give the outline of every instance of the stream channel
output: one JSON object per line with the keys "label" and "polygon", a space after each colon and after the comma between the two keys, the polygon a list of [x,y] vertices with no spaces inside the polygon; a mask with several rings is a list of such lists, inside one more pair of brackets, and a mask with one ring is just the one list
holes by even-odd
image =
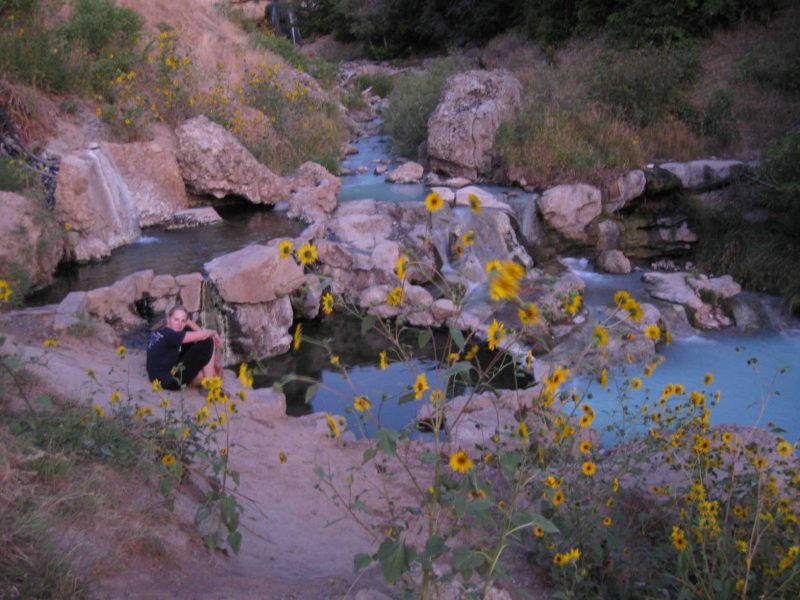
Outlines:
{"label": "stream channel", "polygon": [[[701,389],[705,372],[714,373],[713,391],[721,391],[721,402],[711,409],[711,422],[780,427],[791,444],[800,440],[800,320],[795,319],[789,329],[778,330],[703,332],[690,330],[675,333],[672,345],[659,349],[665,360],[639,391],[632,393],[630,408],[637,411],[649,388],[656,397],[667,383],[682,383],[688,390]],[[359,319],[336,316],[303,324],[303,336],[326,341],[347,368],[347,377],[329,363],[327,351],[318,345],[304,342],[299,350],[263,360],[268,372],[255,378],[256,387],[266,386],[292,372],[322,382],[315,390],[299,382],[286,384],[287,414],[298,415],[321,411],[346,415],[349,429],[362,436],[356,417],[350,409],[354,392],[368,395],[384,426],[401,428],[413,421],[422,400],[399,403],[419,371],[427,374],[432,388],[437,387],[437,365],[430,356],[418,355],[412,364],[392,363],[385,372],[378,368],[378,353],[388,345],[376,332],[361,335]],[[278,237],[295,237],[305,228],[301,222],[288,220],[282,211],[239,204],[218,208],[224,222],[213,226],[174,231],[149,227],[137,242],[115,250],[108,261],[74,267],[58,274],[52,287],[28,299],[31,305],[59,302],[69,291],[90,289],[107,285],[135,271],[151,268],[158,274],[177,274],[203,270],[203,264],[217,256]],[[339,201],[367,198],[396,202],[423,200],[428,188],[421,184],[390,184],[373,172],[376,165],[388,157],[386,137],[367,135],[354,144],[359,151],[342,163],[355,173],[359,166],[367,166],[367,172],[343,177]],[[590,312],[608,304],[616,290],[625,289],[641,301],[650,301],[638,272],[627,275],[609,275],[594,272],[586,259],[565,259],[565,264],[583,278],[587,285],[583,301]],[[596,409],[598,430],[620,418],[614,376],[605,393],[594,386],[592,404]],[[490,186],[481,186],[499,196],[524,192]],[[514,388],[511,368],[495,386]],[[641,366],[632,365],[625,376],[617,373],[617,381],[640,373]],[[614,442],[609,432],[600,433],[606,443]],[[775,304],[775,298],[763,297],[763,301]],[[414,334],[409,341],[416,347]],[[374,430],[368,425],[366,435]]]}

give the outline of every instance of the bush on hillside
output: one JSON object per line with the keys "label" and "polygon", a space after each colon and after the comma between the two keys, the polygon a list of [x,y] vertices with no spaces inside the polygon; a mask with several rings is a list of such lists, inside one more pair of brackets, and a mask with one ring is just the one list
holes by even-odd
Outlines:
{"label": "bush on hillside", "polygon": [[684,46],[676,49],[643,49],[622,53],[609,51],[602,56],[591,77],[590,88],[590,97],[606,105],[621,118],[633,124],[645,126],[678,112],[682,90],[696,75],[699,64],[697,54],[691,47]]}
{"label": "bush on hillside", "polygon": [[648,0],[628,0],[624,2],[611,0],[568,0],[561,2],[553,0],[526,0],[522,3],[521,24],[528,35],[546,45],[556,44],[576,33],[604,31],[616,38],[638,47],[667,44],[696,38],[705,35],[713,28],[719,26],[730,26],[746,18],[765,21],[784,3],[780,0],[731,0],[727,2],[698,2],[694,0],[668,0],[660,2],[652,2]]}

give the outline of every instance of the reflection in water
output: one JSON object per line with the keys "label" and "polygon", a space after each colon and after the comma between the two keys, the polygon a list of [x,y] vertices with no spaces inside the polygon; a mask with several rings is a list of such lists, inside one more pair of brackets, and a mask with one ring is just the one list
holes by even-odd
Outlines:
{"label": "reflection in water", "polygon": [[[372,413],[379,417],[383,426],[401,428],[413,422],[420,404],[429,401],[426,393],[422,400],[398,401],[410,391],[417,374],[425,373],[432,389],[444,385],[440,375],[444,370],[434,358],[431,343],[419,351],[417,343],[420,330],[408,329],[400,340],[414,358],[407,364],[392,362],[390,344],[374,329],[361,335],[361,319],[337,314],[334,318],[303,323],[303,336],[316,341],[312,343],[305,338],[298,351],[262,360],[267,373],[254,376],[254,387],[268,387],[289,373],[319,381],[319,388],[309,391],[311,383],[294,381],[284,385],[288,415],[298,416],[315,412],[327,412],[347,415],[349,429],[359,434],[355,416],[349,408],[355,395],[360,394],[368,396],[373,406]],[[529,376],[517,373],[510,366],[502,371],[492,383],[497,388],[523,387],[532,384]],[[390,365],[384,372],[378,366],[378,355],[383,350],[389,350]],[[330,356],[325,344],[347,369],[347,376],[330,364]],[[446,330],[434,333],[434,342],[440,349],[446,340]],[[449,395],[458,395],[466,392],[467,388],[462,385]],[[486,365],[491,357],[478,354],[478,359]],[[366,434],[373,432],[374,426],[367,426]]]}
{"label": "reflection in water", "polygon": [[112,251],[111,257],[104,262],[69,266],[58,271],[53,284],[48,288],[26,299],[27,305],[40,305],[60,302],[70,291],[87,290],[109,285],[139,270],[152,269],[158,274],[176,275],[194,272],[203,272],[203,265],[214,258],[252,244],[264,243],[277,237],[294,237],[304,230],[304,223],[286,218],[285,213],[277,212],[268,207],[239,203],[216,209],[224,221],[216,225],[172,231],[159,227],[147,228],[137,241]]}

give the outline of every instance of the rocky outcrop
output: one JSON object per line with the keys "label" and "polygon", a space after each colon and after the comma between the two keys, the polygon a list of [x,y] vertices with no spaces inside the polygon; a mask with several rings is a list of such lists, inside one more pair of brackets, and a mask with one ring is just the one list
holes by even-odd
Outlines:
{"label": "rocky outcrop", "polygon": [[741,286],[728,275],[711,279],[704,275],[695,275],[682,272],[676,273],[647,273],[641,279],[650,286],[648,290],[653,297],[669,302],[684,305],[692,325],[697,328],[707,330],[726,328],[735,324],[726,307],[726,301],[741,292]]}
{"label": "rocky outcrop", "polygon": [[538,200],[538,206],[544,221],[564,237],[571,240],[582,241],[587,240],[586,228],[593,220],[601,214],[602,207],[600,189],[586,184],[574,184],[572,185],[560,185],[546,190]]}
{"label": "rocky outcrop", "polygon": [[0,238],[3,242],[0,246],[0,278],[9,280],[19,299],[28,291],[49,284],[52,280],[52,275],[63,254],[62,232],[58,224],[39,201],[10,192],[0,191],[0,204],[4,215],[0,222]]}
{"label": "rocky outcrop", "polygon": [[501,123],[512,116],[520,105],[522,89],[520,82],[509,72],[505,70],[481,71],[476,70],[458,74],[449,78],[444,87],[441,101],[429,119],[427,144],[431,169],[452,176],[465,177],[472,180],[490,175],[494,149],[495,134]]}
{"label": "rocky outcrop", "polygon": [[312,162],[307,162],[298,167],[292,177],[292,192],[289,198],[289,217],[300,219],[308,223],[319,221],[332,212],[337,204],[337,198],[341,185],[340,179],[329,172],[322,165]]}
{"label": "rocky outcrop", "polygon": [[424,171],[423,166],[417,163],[409,161],[390,171],[386,176],[386,181],[390,183],[408,184],[413,183],[417,183],[422,179]]}
{"label": "rocky outcrop", "polygon": [[683,188],[690,190],[703,190],[721,186],[730,183],[732,179],[743,174],[747,168],[745,164],[736,160],[698,160],[682,163],[673,162],[659,164],[660,168],[669,172],[679,179]]}
{"label": "rocky outcrop", "polygon": [[140,236],[139,218],[132,195],[109,150],[105,147],[96,145],[87,150],[67,155],[61,160],[55,195],[55,217],[70,228],[67,237],[67,253],[70,258],[79,262],[107,257],[112,249],[131,242]]}
{"label": "rocky outcrop", "polygon": [[273,301],[288,295],[305,282],[302,268],[291,258],[281,259],[279,255],[278,242],[267,245],[252,245],[214,259],[204,265],[210,280],[216,287],[223,301],[233,304],[254,304]]}
{"label": "rocky outcrop", "polygon": [[174,151],[155,141],[124,144],[102,143],[101,147],[111,155],[122,178],[127,185],[132,203],[141,227],[150,226],[168,221],[176,212],[187,208],[188,204],[185,188]]}
{"label": "rocky outcrop", "polygon": [[178,161],[183,179],[192,191],[199,194],[210,194],[218,198],[233,195],[241,196],[256,204],[274,204],[289,197],[289,184],[256,160],[248,150],[226,129],[203,116],[198,116],[181,124],[176,131],[178,139]]}
{"label": "rocky outcrop", "polygon": [[646,178],[644,172],[640,170],[634,170],[620,176],[609,184],[606,190],[606,197],[604,203],[604,210],[610,214],[621,210],[633,200],[643,194],[646,186]]}
{"label": "rocky outcrop", "polygon": [[222,222],[222,219],[213,207],[200,207],[198,208],[185,209],[175,212],[169,219],[166,226],[168,230],[184,229],[210,225]]}

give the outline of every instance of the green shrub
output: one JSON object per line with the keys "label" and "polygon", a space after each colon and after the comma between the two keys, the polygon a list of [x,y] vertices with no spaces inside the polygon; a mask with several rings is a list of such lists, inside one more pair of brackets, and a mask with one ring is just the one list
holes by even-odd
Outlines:
{"label": "green shrub", "polygon": [[384,128],[392,138],[392,147],[394,151],[407,156],[416,156],[418,146],[427,139],[427,125],[428,119],[438,104],[445,81],[451,75],[464,69],[464,63],[457,59],[439,59],[425,73],[405,75],[396,79],[393,89],[389,96],[389,108],[385,114]]}
{"label": "green shrub", "polygon": [[0,157],[0,190],[16,192],[24,192],[36,188],[40,185],[39,179],[33,171],[27,167],[23,161],[7,157]]}
{"label": "green shrub", "polygon": [[391,74],[383,72],[375,72],[377,73],[359,75],[355,81],[356,88],[361,91],[371,88],[373,94],[377,95],[383,98],[388,98],[394,87],[394,80]]}
{"label": "green shrub", "polygon": [[129,52],[138,41],[144,22],[143,18],[132,9],[116,6],[112,0],[75,0],[72,18],[65,24],[62,31],[67,39],[79,45],[97,57],[106,52]]}
{"label": "green shrub", "polygon": [[[82,75],[72,64],[70,54],[62,39],[44,25],[42,18],[36,11],[28,14],[7,15],[0,25],[0,71],[10,80],[19,82],[55,92],[65,92],[78,88]],[[8,19],[14,15],[13,21]]]}
{"label": "green shrub", "polygon": [[762,176],[774,187],[776,191],[788,205],[797,204],[800,191],[800,154],[800,130],[787,133],[784,137],[773,144],[766,150],[763,163],[760,170]]}
{"label": "green shrub", "polygon": [[590,96],[606,105],[620,117],[633,124],[644,126],[662,119],[669,114],[677,112],[682,88],[693,80],[698,70],[698,59],[696,51],[687,45],[676,49],[646,49],[630,51],[625,53],[609,52],[602,56],[591,77]]}

